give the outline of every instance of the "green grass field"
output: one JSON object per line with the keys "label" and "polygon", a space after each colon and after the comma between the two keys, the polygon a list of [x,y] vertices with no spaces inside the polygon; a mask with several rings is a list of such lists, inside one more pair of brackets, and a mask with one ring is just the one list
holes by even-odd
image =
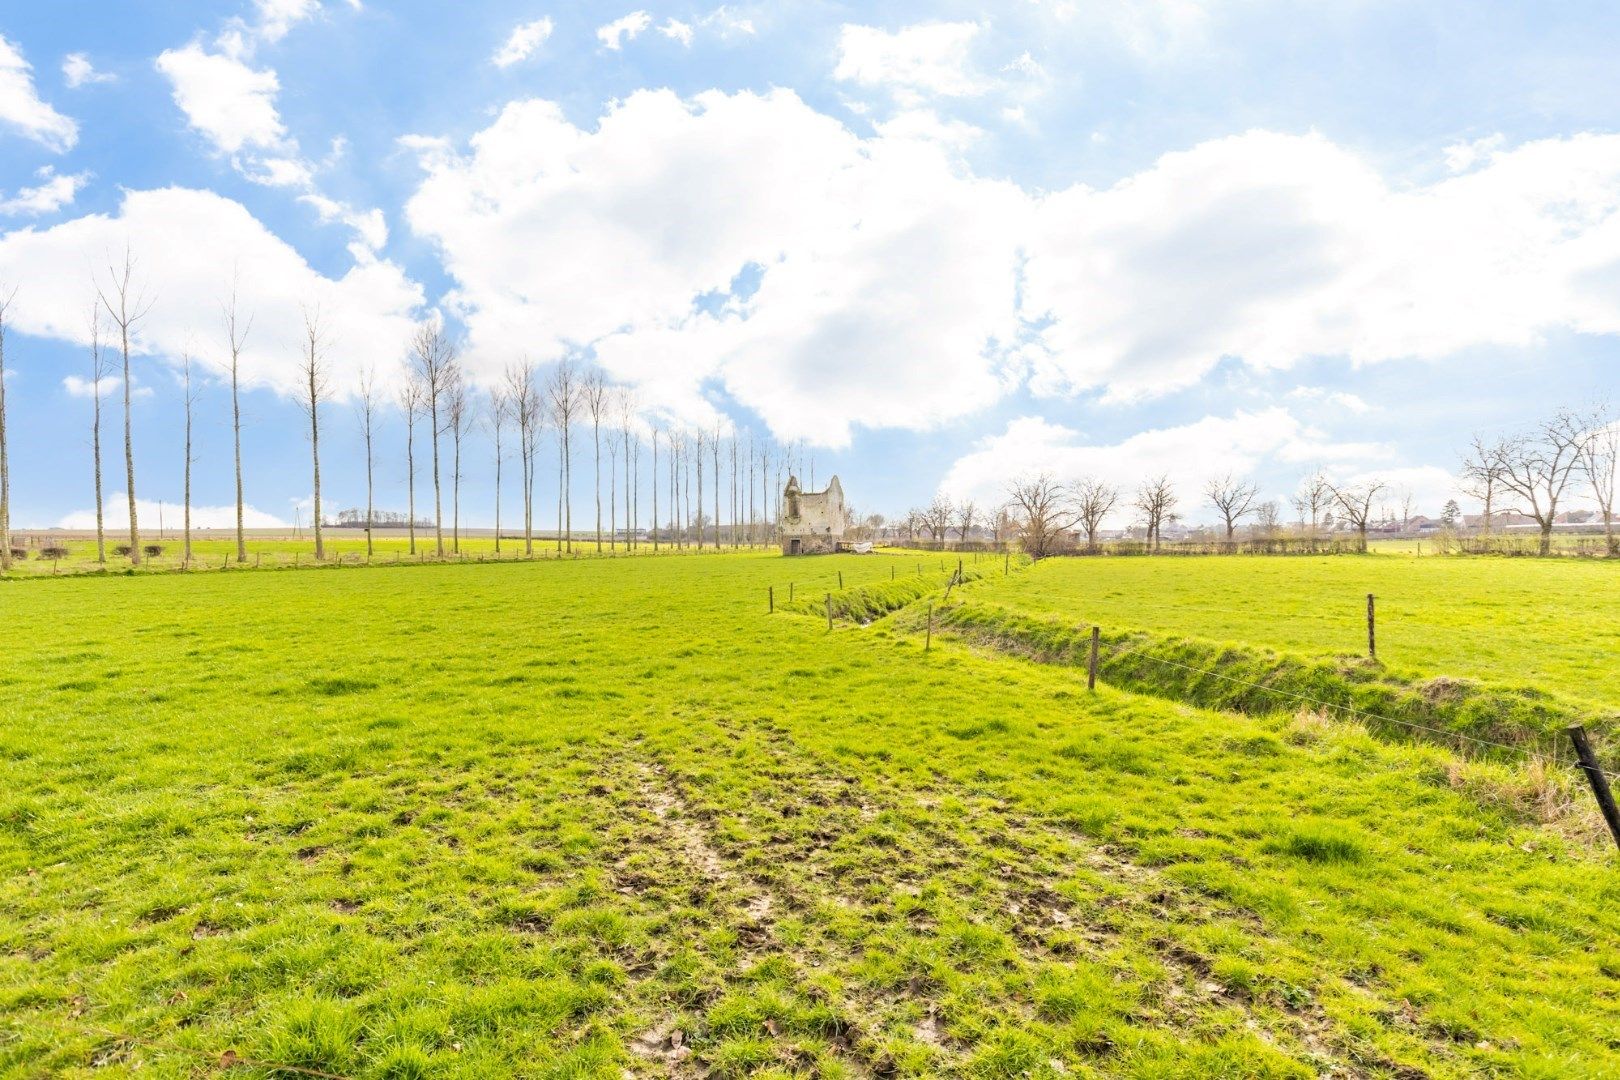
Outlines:
{"label": "green grass field", "polygon": [[[1090,696],[1074,671],[937,636],[926,653],[914,609],[943,599],[943,560],[918,555],[785,559],[746,554],[256,573],[73,578],[0,582],[8,634],[0,680],[0,1071],[19,1076],[157,1075],[606,1076],[1602,1077],[1620,1073],[1620,865],[1583,814],[1538,815],[1536,801],[1586,795],[1577,787],[1292,711],[1246,717],[1104,687]],[[950,601],[1014,603],[1077,620],[1122,619],[1299,649],[1338,649],[1340,588],[1353,650],[1356,594],[1407,585],[1409,610],[1453,631],[1418,654],[1392,626],[1389,649],[1436,674],[1459,673],[1477,645],[1557,653],[1543,676],[1569,692],[1602,647],[1592,628],[1524,617],[1535,567],[1488,560],[1337,560],[1080,560],[985,574]],[[1606,568],[1571,565],[1552,599],[1567,616],[1601,620]],[[843,617],[830,633],[814,601],[831,592]],[[1241,624],[1198,594],[1244,599]]]}

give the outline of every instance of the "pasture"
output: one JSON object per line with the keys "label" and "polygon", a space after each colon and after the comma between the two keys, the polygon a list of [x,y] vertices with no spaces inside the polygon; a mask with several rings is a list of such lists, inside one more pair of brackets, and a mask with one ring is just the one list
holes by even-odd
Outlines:
{"label": "pasture", "polygon": [[[19,1076],[155,1075],[1024,1077],[1609,1076],[1620,1068],[1620,865],[1582,810],[1546,815],[1546,800],[1590,799],[1573,778],[1453,754],[1296,709],[1247,716],[1129,692],[941,631],[925,652],[919,605],[945,602],[941,559],[901,555],[793,560],[747,553],[671,558],[409,565],[281,573],[85,577],[0,582],[7,635],[0,676],[0,1071]],[[1613,630],[1609,567],[1370,557],[1333,560],[1075,560],[987,571],[949,601],[1310,651],[1356,648],[1357,594],[1390,596],[1390,655],[1434,675],[1497,671],[1487,647],[1582,704],[1613,696],[1597,661]],[[1445,632],[1401,637],[1401,613]],[[1550,594],[1548,616],[1508,600]],[[822,612],[827,592],[844,613],[830,632]],[[767,586],[795,596],[767,615]]]}

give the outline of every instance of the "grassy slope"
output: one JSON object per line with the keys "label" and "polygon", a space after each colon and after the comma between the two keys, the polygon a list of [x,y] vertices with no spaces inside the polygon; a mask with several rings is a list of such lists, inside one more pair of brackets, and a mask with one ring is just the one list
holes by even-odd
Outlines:
{"label": "grassy slope", "polygon": [[1620,705],[1620,667],[1611,660],[1620,647],[1620,564],[1599,561],[1377,557],[1326,558],[1252,557],[1221,559],[1163,558],[1053,559],[997,591],[994,602],[1026,614],[1100,624],[1111,630],[1136,630],[1246,644],[1306,655],[1363,654],[1366,646],[1365,596],[1377,594],[1379,655],[1385,666],[1430,677],[1438,675],[1471,677],[1502,684],[1531,686],[1604,709]]}
{"label": "grassy slope", "polygon": [[1620,883],[1613,858],[1489,811],[1451,788],[1439,750],[1385,745],[1353,731],[1209,713],[1118,692],[1077,693],[1073,673],[937,643],[932,655],[890,622],[826,633],[814,616],[762,614],[766,583],[827,591],[831,575],[882,585],[888,564],[854,557],[796,562],[744,557],[14,583],[3,594],[11,635],[0,673],[0,1067],[25,1076],[139,1063],[156,1075],[193,1075],[224,1052],[351,1075],[661,1075],[688,1050],[684,1072],[946,1075],[1307,1076],[1326,1062],[1363,1075],[1604,1075],[1620,1068]]}

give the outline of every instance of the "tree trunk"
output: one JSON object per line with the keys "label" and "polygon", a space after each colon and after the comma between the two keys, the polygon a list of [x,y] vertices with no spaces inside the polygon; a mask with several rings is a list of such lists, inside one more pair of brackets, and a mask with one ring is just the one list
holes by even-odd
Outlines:
{"label": "tree trunk", "polygon": [[1552,520],[1549,514],[1549,518],[1541,523],[1541,528],[1539,544],[1539,555],[1544,556],[1551,555],[1552,541]]}
{"label": "tree trunk", "polygon": [[501,492],[501,474],[502,470],[501,451],[498,428],[495,443],[496,456],[495,473],[495,536],[494,549],[497,556],[501,553],[501,532],[500,528],[501,514],[500,496]]}
{"label": "tree trunk", "polygon": [[235,490],[235,523],[236,561],[244,564],[247,560],[244,524],[244,492],[240,434],[241,426],[238,379],[238,360],[234,346],[232,353],[231,384],[233,419]]}
{"label": "tree trunk", "polygon": [[453,521],[452,534],[453,540],[452,547],[453,553],[459,555],[459,483],[461,478],[460,474],[459,463],[461,444],[461,437],[458,431],[453,437],[453,474],[452,478],[453,500]]}
{"label": "tree trunk", "polygon": [[126,323],[121,328],[121,345],[123,372],[124,440],[126,464],[127,501],[129,520],[130,558],[132,566],[140,566],[143,555],[140,551],[135,489],[135,476],[132,431],[132,401],[131,374],[128,329]]}
{"label": "tree trunk", "polygon": [[408,552],[412,555],[417,554],[414,503],[414,419],[408,415],[407,420],[407,459],[408,481]]}
{"label": "tree trunk", "polygon": [[595,502],[596,518],[595,523],[596,549],[599,555],[602,551],[601,492],[600,494],[601,465],[600,422],[593,411],[593,437],[594,447],[593,460],[595,475]]}
{"label": "tree trunk", "polygon": [[190,392],[190,379],[188,366],[186,380],[185,428],[185,458],[183,488],[183,565],[189,567],[192,556],[191,511],[192,437],[192,404]]}
{"label": "tree trunk", "polygon": [[324,561],[325,556],[322,526],[321,493],[318,440],[318,390],[316,366],[312,359],[309,382],[312,449],[313,495],[312,521],[314,532],[314,556],[317,561]]}
{"label": "tree trunk", "polygon": [[104,520],[104,503],[100,431],[101,422],[100,372],[98,368],[94,382],[93,447],[96,512],[96,534],[97,562],[103,565],[106,561],[106,550]]}
{"label": "tree trunk", "polygon": [[437,392],[434,388],[430,402],[430,429],[432,445],[432,465],[434,492],[436,555],[441,558],[445,553],[442,530],[442,494],[439,447],[439,433],[437,406]]}
{"label": "tree trunk", "polygon": [[0,571],[9,571],[12,567],[9,510],[9,463],[7,441],[4,347],[4,327],[0,324]]}
{"label": "tree trunk", "polygon": [[653,551],[657,552],[659,547],[658,516],[658,502],[657,495],[659,482],[658,467],[658,446],[656,429],[654,429],[652,440],[652,517],[651,530]]}
{"label": "tree trunk", "polygon": [[366,527],[366,547],[368,559],[373,555],[374,489],[374,464],[372,426],[369,414],[370,406],[368,402],[368,414],[366,424],[365,439],[367,463],[366,474],[367,494]]}

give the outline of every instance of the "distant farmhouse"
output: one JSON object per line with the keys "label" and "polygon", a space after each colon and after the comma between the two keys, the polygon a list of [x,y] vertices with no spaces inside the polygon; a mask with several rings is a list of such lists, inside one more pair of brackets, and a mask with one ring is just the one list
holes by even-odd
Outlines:
{"label": "distant farmhouse", "polygon": [[841,484],[836,476],[831,478],[826,489],[819,492],[803,492],[796,476],[790,476],[784,492],[783,506],[778,532],[782,555],[832,553],[845,548],[844,537],[849,522]]}

